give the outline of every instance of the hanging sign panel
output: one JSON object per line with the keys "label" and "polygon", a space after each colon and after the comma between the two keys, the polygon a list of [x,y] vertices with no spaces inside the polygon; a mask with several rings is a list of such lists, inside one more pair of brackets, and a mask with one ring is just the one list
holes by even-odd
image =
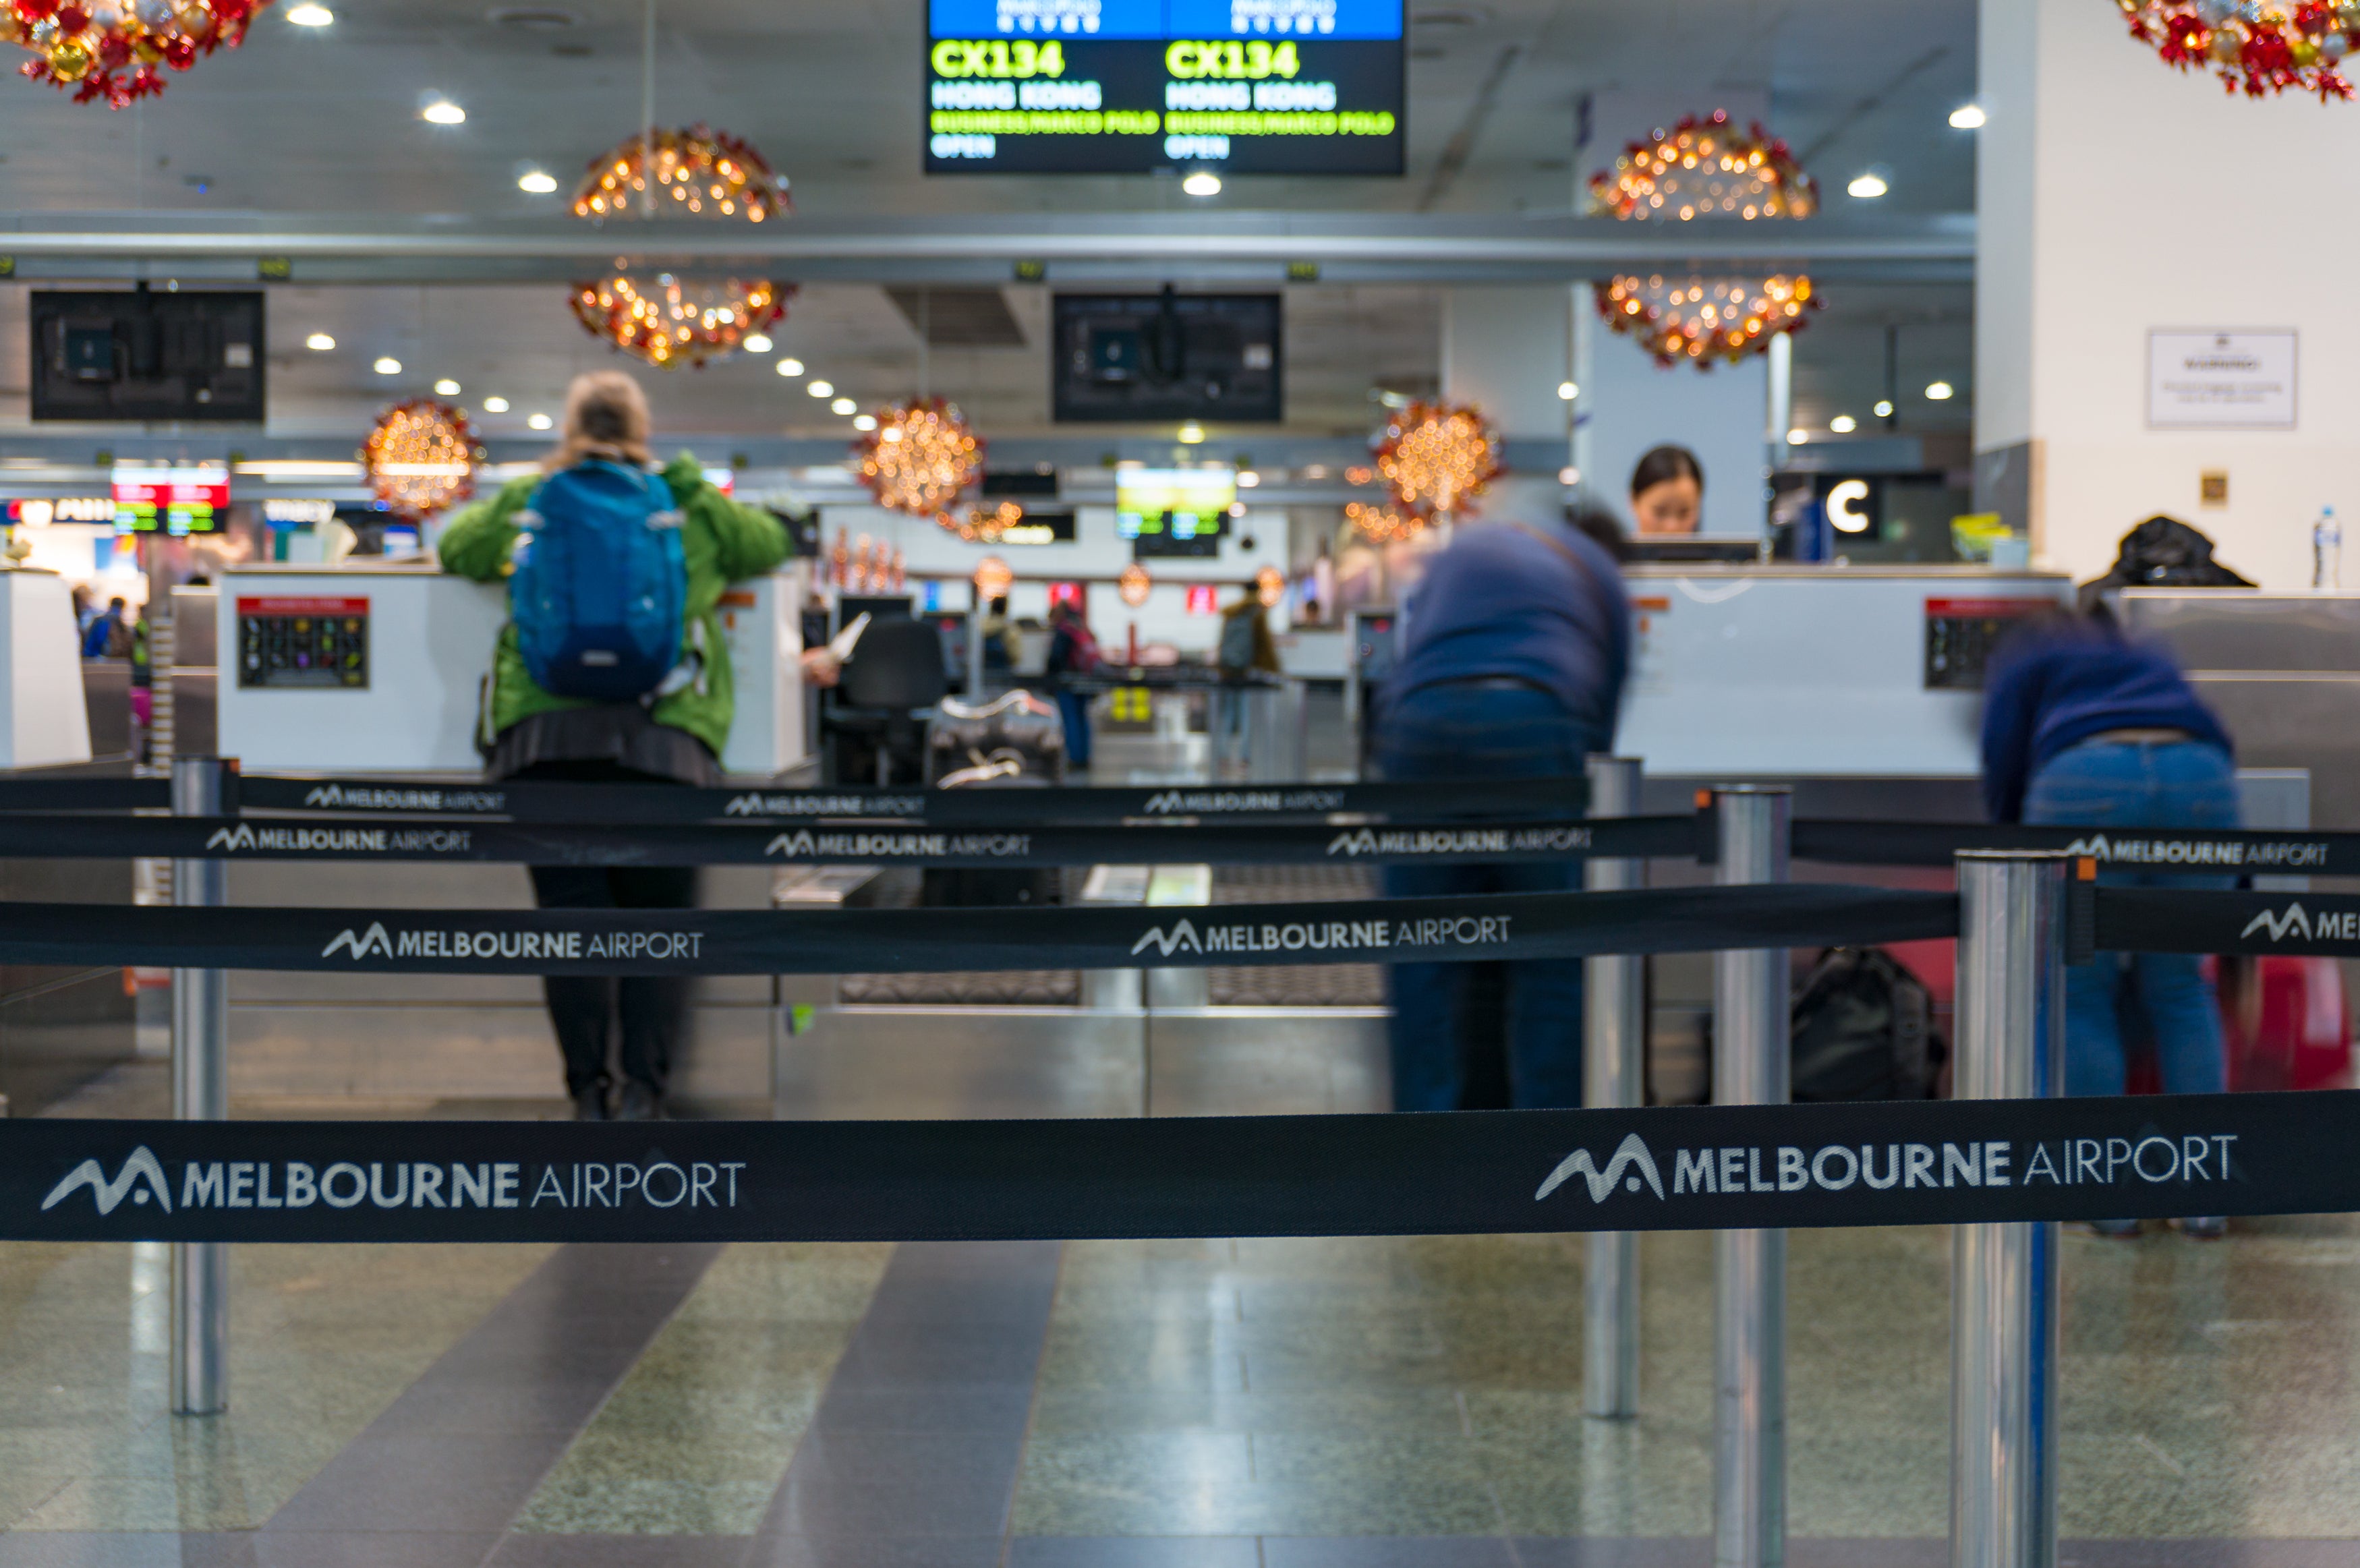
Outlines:
{"label": "hanging sign panel", "polygon": [[2297,332],[2292,330],[2154,330],[2149,332],[2147,426],[2161,429],[2293,429],[2297,421]]}
{"label": "hanging sign panel", "polygon": [[1403,0],[928,0],[926,172],[1139,173],[1206,165],[1238,173],[1401,175],[1404,166]]}

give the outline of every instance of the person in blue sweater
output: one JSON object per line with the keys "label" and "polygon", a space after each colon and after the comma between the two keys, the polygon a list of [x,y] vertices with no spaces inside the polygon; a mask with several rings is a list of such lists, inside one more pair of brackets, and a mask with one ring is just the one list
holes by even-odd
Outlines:
{"label": "person in blue sweater", "polygon": [[[1987,682],[1982,740],[1984,800],[1994,821],[2106,828],[2236,828],[2238,819],[2233,742],[2165,652],[2124,639],[2109,626],[2060,611],[2020,626],[1998,649]],[[2118,1095],[2125,1091],[2126,1067],[2120,1007],[2126,980],[2142,1004],[2156,1040],[2162,1086],[2169,1094],[2220,1093],[2225,1086],[2224,1046],[2213,988],[2193,954],[2102,953],[2066,971],[2067,1044],[2066,1093],[2074,1095]],[[2108,870],[2102,881],[2134,886],[2228,887],[2229,878]],[[2181,1221],[2191,1236],[2218,1236],[2224,1226],[2217,1218]],[[2136,1221],[2107,1221],[2092,1227],[2103,1236],[2136,1236]]]}
{"label": "person in blue sweater", "polygon": [[[1575,514],[1563,520],[1464,524],[1406,601],[1397,669],[1379,698],[1374,753],[1383,778],[1403,781],[1558,777],[1579,790],[1587,754],[1611,749],[1631,655],[1629,601],[1613,557],[1591,535],[1616,536],[1612,519]],[[1507,1057],[1512,1103],[1518,1108],[1573,1107],[1581,1105],[1582,1001],[1579,961],[1522,961],[1508,965]],[[1400,964],[1390,969],[1392,1064],[1395,1111],[1445,1111],[1458,1108],[1463,1084],[1458,1030],[1468,966],[1455,964]],[[1390,897],[1572,890],[1579,886],[1578,865],[1388,867],[1383,885]]]}

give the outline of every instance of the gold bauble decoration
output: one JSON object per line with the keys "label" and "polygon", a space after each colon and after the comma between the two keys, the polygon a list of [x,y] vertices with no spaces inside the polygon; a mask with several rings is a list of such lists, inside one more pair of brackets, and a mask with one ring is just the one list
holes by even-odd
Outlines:
{"label": "gold bauble decoration", "polygon": [[1005,561],[996,556],[986,556],[977,565],[972,576],[980,602],[987,604],[1006,594],[1014,581],[1014,572]]}
{"label": "gold bauble decoration", "polygon": [[1685,361],[1706,366],[1715,359],[1734,364],[1765,349],[1777,333],[1799,331],[1806,323],[1806,313],[1821,308],[1820,299],[1808,277],[1778,275],[1755,282],[1652,275],[1644,279],[1628,275],[1593,285],[1598,310],[1616,332],[1633,337],[1664,366]]}
{"label": "gold bauble decoration", "polygon": [[1284,573],[1273,565],[1263,565],[1255,575],[1256,596],[1264,607],[1273,607],[1278,604],[1284,595],[1286,581]]}
{"label": "gold bauble decoration", "polygon": [[1117,591],[1123,603],[1133,608],[1141,607],[1147,602],[1153,584],[1150,575],[1144,567],[1134,561],[1124,568],[1117,579]]}
{"label": "gold bauble decoration", "polygon": [[876,427],[853,444],[858,474],[880,506],[933,520],[956,533],[960,528],[951,516],[963,493],[980,481],[986,447],[956,407],[940,398],[913,398],[878,411]]}
{"label": "gold bauble decoration", "polygon": [[397,516],[411,521],[422,520],[468,498],[473,493],[473,467],[481,456],[463,411],[431,398],[413,398],[393,405],[379,417],[366,440],[362,457],[377,499]]}
{"label": "gold bauble decoration", "polygon": [[1376,450],[1376,465],[1403,510],[1423,517],[1466,513],[1491,480],[1501,473],[1499,436],[1472,405],[1412,402],[1391,418]]}
{"label": "gold bauble decoration", "polygon": [[759,281],[688,279],[666,271],[643,282],[624,271],[595,283],[577,285],[571,304],[585,329],[658,367],[694,365],[738,351],[747,337],[780,320],[793,288]]}
{"label": "gold bauble decoration", "polygon": [[1406,513],[1389,506],[1353,501],[1346,504],[1344,510],[1347,521],[1369,542],[1380,545],[1414,537],[1426,527],[1426,519],[1413,513]]}

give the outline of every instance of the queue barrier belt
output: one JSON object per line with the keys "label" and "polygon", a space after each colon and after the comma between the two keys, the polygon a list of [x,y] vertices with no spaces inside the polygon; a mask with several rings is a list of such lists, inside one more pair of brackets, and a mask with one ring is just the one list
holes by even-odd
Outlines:
{"label": "queue barrier belt", "polygon": [[1491,961],[1771,947],[1845,945],[1955,935],[1958,900],[1945,893],[1830,885],[1770,885],[1592,893],[1523,894],[1223,906],[994,908],[989,909],[672,910],[526,910],[225,908],[0,903],[0,964],[119,964],[200,969],[519,975],[779,975]]}
{"label": "queue barrier belt", "polygon": [[2360,1202],[2360,1091],[1677,1108],[1103,1120],[604,1124],[23,1120],[0,1123],[0,1239],[327,1243],[824,1241],[1481,1234],[1774,1228],[2352,1212]]}

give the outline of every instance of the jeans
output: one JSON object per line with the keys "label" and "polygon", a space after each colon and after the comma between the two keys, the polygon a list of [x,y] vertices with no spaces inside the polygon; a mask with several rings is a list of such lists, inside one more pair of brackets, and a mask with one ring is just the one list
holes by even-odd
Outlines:
{"label": "jeans", "polygon": [[[2092,962],[2066,971],[2067,1051],[2066,1093],[2070,1095],[2118,1095],[2125,1092],[2126,1064],[2121,1010],[2125,983],[2134,987],[2154,1032],[2163,1090],[2169,1094],[2220,1093],[2225,1086],[2224,1046],[2213,987],[2191,954],[2100,953]],[[2026,822],[2120,828],[2159,827],[2234,829],[2239,817],[2233,763],[2219,748],[2195,741],[2119,743],[2093,739],[2070,747],[2039,768],[2031,781],[2025,811]],[[2109,886],[2226,888],[2232,877],[2109,869],[2099,879]]]}
{"label": "jeans", "polygon": [[[1579,779],[1588,752],[1605,749],[1608,739],[1569,715],[1548,693],[1518,687],[1459,684],[1416,690],[1389,707],[1378,726],[1377,757],[1383,777],[1393,781],[1550,777]],[[1569,1108],[1582,1105],[1582,962],[1567,960],[1523,960],[1505,964],[1507,1059],[1512,1102],[1516,1108]],[[1469,966],[1461,964],[1414,963],[1391,965],[1388,975],[1393,1108],[1404,1113],[1459,1109],[1465,1084],[1459,1034]],[[1497,866],[1393,866],[1383,871],[1383,892],[1393,898],[1568,891],[1581,886],[1579,864],[1565,862]]]}
{"label": "jeans", "polygon": [[1054,694],[1063,724],[1065,754],[1069,768],[1086,773],[1090,765],[1092,737],[1089,713],[1089,693],[1059,688]]}

